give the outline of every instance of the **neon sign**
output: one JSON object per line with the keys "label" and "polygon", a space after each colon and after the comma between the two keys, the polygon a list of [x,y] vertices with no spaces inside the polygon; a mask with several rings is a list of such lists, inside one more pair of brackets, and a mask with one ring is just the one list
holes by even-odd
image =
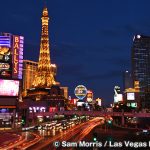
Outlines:
{"label": "neon sign", "polygon": [[11,45],[11,41],[10,36],[0,36],[0,46],[4,47],[2,46],[6,47],[9,47],[10,49]]}
{"label": "neon sign", "polygon": [[82,85],[78,85],[75,89],[74,92],[76,97],[81,100],[87,95],[87,91],[86,87]]}
{"label": "neon sign", "polygon": [[17,35],[13,36],[13,42],[14,40],[13,45],[13,78],[23,79],[22,78],[22,71],[23,63],[22,65],[23,61],[23,49],[24,37],[20,36],[15,36]]}
{"label": "neon sign", "polygon": [[14,63],[13,68],[13,75],[16,77],[18,74],[18,62],[19,48],[19,36],[14,36],[14,43],[13,47],[14,51],[13,58],[13,65]]}

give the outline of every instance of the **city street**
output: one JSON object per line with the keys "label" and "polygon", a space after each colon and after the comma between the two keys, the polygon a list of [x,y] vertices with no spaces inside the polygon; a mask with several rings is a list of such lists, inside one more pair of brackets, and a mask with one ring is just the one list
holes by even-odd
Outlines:
{"label": "city street", "polygon": [[[79,141],[83,139],[93,128],[100,124],[100,118],[98,117],[95,118],[86,122],[80,124],[69,129],[65,131],[61,131],[61,130],[58,132],[54,134],[53,132],[56,132],[52,130],[49,135],[46,133],[44,134],[49,136],[44,137],[44,139],[39,142],[40,143],[33,145],[35,146],[30,147],[29,150],[39,150],[43,149],[41,150],[55,149],[54,145],[53,147],[53,142],[58,141]],[[49,131],[44,131],[47,132]]]}
{"label": "city street", "polygon": [[[106,123],[101,117],[97,117],[87,121],[85,121],[75,125],[74,122],[72,125],[69,120],[67,124],[71,124],[69,127],[65,128],[66,127],[59,124],[61,123],[58,122],[54,124],[53,128],[49,128],[50,126],[46,128],[46,123],[43,124],[43,128],[40,128],[40,125],[38,130],[31,130],[22,132],[18,132],[18,134],[12,133],[2,133],[0,137],[0,143],[1,141],[0,148],[1,150],[6,149],[29,150],[56,150],[54,149],[63,150],[76,150],[81,149],[85,150],[85,147],[80,147],[79,145],[80,141],[91,142],[98,142],[102,143],[101,149],[102,148],[108,149],[112,148],[119,149],[125,148],[132,149],[143,148],[147,148],[149,147],[149,143],[148,139],[150,138],[150,134],[148,130],[141,129],[141,130],[136,129],[132,129],[122,128],[116,127],[111,124]],[[96,149],[100,149],[99,147],[93,147],[87,146],[86,149],[90,149],[92,148]],[[62,146],[63,141],[67,141],[65,142],[69,144],[71,145]],[[59,146],[56,147],[55,143],[58,142]],[[128,142],[132,144],[128,146]]]}
{"label": "city street", "polygon": [[[106,146],[105,144],[105,149],[113,149],[111,148],[119,149],[126,148],[124,142],[131,142],[131,145],[128,146],[128,149],[139,148],[144,148],[144,145],[141,145],[143,144],[147,144],[146,147],[147,149],[148,145],[148,140],[150,137],[149,131],[139,130],[133,129],[135,130],[122,128],[115,127],[111,124],[109,125],[105,125],[103,120],[102,120],[98,117],[88,121],[72,127],[66,130],[65,131],[61,130],[56,131],[56,129],[47,131],[43,130],[35,131],[36,134],[40,134],[44,138],[42,140],[33,146],[29,147],[28,150],[55,150],[56,148],[54,145],[55,142],[60,142],[61,144],[63,140],[69,143],[79,143],[80,141],[93,142],[101,142],[104,149],[104,144],[107,142]],[[68,147],[62,147],[61,145],[56,149],[60,150],[67,149],[72,150],[85,149],[85,147],[80,147],[80,148],[73,145],[71,145]],[[134,144],[134,142],[142,142],[140,145]],[[96,132],[96,141],[94,141],[94,136]],[[120,146],[115,144],[120,142]],[[86,147],[86,149],[91,149],[91,147]]]}
{"label": "city street", "polygon": [[0,17],[1,21],[0,26],[0,150],[104,150],[124,150],[143,149],[150,150],[150,13],[149,11],[150,1],[133,1],[129,0],[123,1],[92,1],[88,0],[62,1],[47,0],[31,1],[24,0],[16,2],[10,1],[1,1]]}
{"label": "city street", "polygon": [[18,143],[23,143],[25,140],[24,136],[18,135],[20,134],[13,133],[9,132],[11,133],[7,132],[4,132],[0,134],[0,150],[7,149],[7,148],[11,148],[15,145],[20,144]]}
{"label": "city street", "polygon": [[36,143],[40,140],[41,140],[41,136],[38,135],[34,133],[28,132],[18,132],[12,131],[14,132],[5,132],[0,134],[0,150],[9,149],[18,149],[22,150],[25,149],[30,146]]}

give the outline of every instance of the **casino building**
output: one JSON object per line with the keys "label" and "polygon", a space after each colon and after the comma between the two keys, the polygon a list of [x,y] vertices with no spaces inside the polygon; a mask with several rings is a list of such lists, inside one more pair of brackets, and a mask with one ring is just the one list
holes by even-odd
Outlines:
{"label": "casino building", "polygon": [[[23,75],[24,79],[23,84],[24,89],[26,89],[26,94],[21,103],[19,104],[24,116],[28,118],[28,114],[30,119],[25,119],[33,121],[33,118],[30,118],[34,113],[47,112],[52,112],[63,111],[65,108],[65,99],[67,98],[68,94],[68,88],[66,87],[61,87],[59,82],[56,81],[56,72],[57,68],[55,64],[51,64],[50,49],[48,27],[49,20],[48,11],[47,7],[44,7],[42,14],[41,21],[42,19],[42,25],[41,40],[40,45],[39,60],[36,64],[30,61],[24,61],[24,71]],[[34,74],[33,72],[34,69]]]}
{"label": "casino building", "polygon": [[0,127],[4,126],[7,127],[14,127],[15,119],[17,115],[16,113],[17,105],[19,98],[20,93],[19,93],[21,85],[22,76],[23,60],[23,50],[24,38],[23,36],[15,35],[14,35],[10,33],[1,33],[0,36]]}
{"label": "casino building", "polygon": [[[33,61],[29,60],[23,60],[23,82],[22,93],[23,97],[27,96],[27,91],[32,88],[33,81],[35,77],[35,73],[38,68],[38,62]],[[56,80],[57,66],[54,64],[49,65],[51,66],[51,71],[53,72],[55,80]],[[67,96],[68,89],[65,87],[61,87],[67,92],[64,93],[66,93],[65,95]]]}

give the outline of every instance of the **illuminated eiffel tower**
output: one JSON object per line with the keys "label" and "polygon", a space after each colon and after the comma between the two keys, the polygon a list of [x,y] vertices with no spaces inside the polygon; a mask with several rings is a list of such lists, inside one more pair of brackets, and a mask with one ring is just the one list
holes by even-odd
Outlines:
{"label": "illuminated eiffel tower", "polygon": [[38,66],[32,86],[34,87],[32,88],[50,88],[51,86],[56,84],[54,77],[54,74],[52,70],[50,58],[50,55],[49,40],[48,27],[49,19],[47,7],[44,7],[42,14],[42,19],[41,17],[42,23],[42,30],[41,37],[40,50]]}
{"label": "illuminated eiffel tower", "polygon": [[[42,29],[41,38],[40,49],[39,60],[37,69],[35,73],[35,76],[33,81],[32,88],[28,89],[27,90],[27,95],[24,97],[23,102],[28,102],[24,104],[32,111],[34,110],[34,112],[43,112],[47,111],[49,112],[54,111],[63,110],[65,106],[65,99],[66,99],[64,95],[66,92],[63,91],[67,89],[64,87],[60,87],[60,83],[55,81],[56,72],[56,68],[55,64],[51,64],[50,57],[49,39],[48,30],[48,24],[49,20],[47,7],[44,7],[42,14]],[[30,99],[31,103],[27,103],[29,102]],[[32,107],[34,106],[39,106],[37,107]],[[43,108],[43,110],[39,109],[42,108]]]}

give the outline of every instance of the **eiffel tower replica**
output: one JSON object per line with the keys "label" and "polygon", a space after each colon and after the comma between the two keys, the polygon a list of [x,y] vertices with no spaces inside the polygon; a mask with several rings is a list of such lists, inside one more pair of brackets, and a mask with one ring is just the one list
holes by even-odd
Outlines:
{"label": "eiffel tower replica", "polygon": [[42,31],[41,35],[40,52],[39,57],[38,68],[35,74],[35,78],[33,82],[33,87],[36,88],[36,87],[41,88],[47,88],[51,87],[51,86],[56,84],[54,77],[54,75],[51,69],[50,53],[49,42],[48,25],[49,19],[48,15],[48,11],[46,7],[43,10],[42,16],[41,20],[42,18]]}
{"label": "eiffel tower replica", "polygon": [[[28,90],[27,94],[27,98],[28,97],[35,100],[36,101],[49,100],[64,100],[64,91],[59,86],[59,82],[56,82],[55,79],[55,72],[53,71],[54,67],[52,67],[50,57],[49,38],[48,30],[48,26],[49,20],[48,11],[47,7],[44,7],[42,14],[42,19],[41,17],[42,23],[42,29],[40,47],[40,51],[39,58],[38,67],[35,73],[35,76],[33,81],[32,88]],[[56,101],[55,102],[52,103],[56,103]],[[61,102],[62,104],[62,101]]]}

